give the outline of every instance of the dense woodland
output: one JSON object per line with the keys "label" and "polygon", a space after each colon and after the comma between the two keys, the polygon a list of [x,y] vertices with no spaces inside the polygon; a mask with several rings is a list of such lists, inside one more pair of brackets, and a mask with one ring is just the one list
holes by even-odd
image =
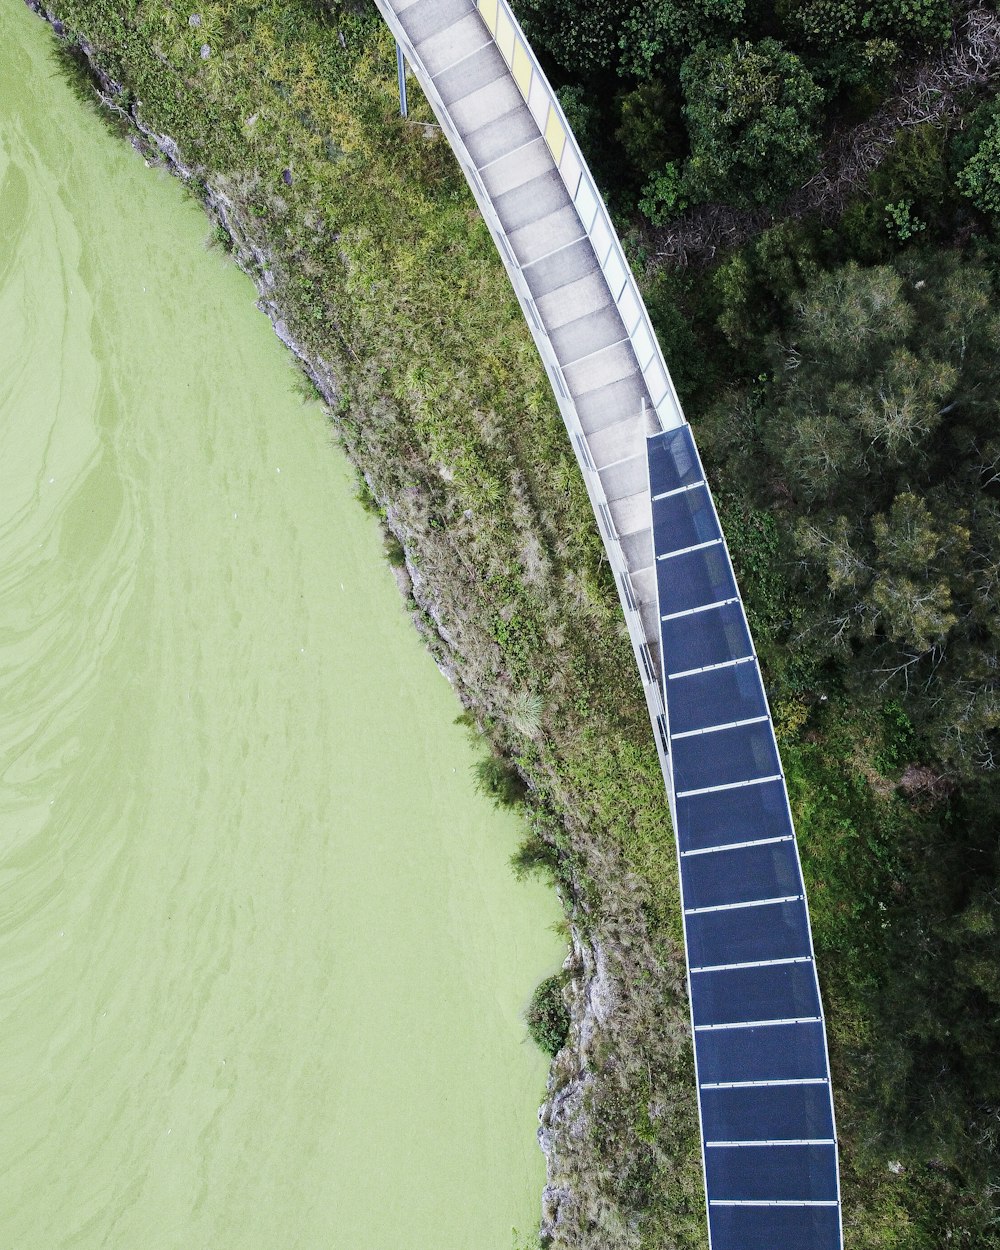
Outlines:
{"label": "dense woodland", "polygon": [[[764,666],[798,825],[829,1024],[842,1155],[846,1235],[851,1250],[1000,1246],[1000,975],[998,847],[1000,736],[1000,158],[1000,26],[992,11],[921,0],[520,0],[516,8],[547,67],[616,216],[713,482]],[[517,866],[543,868],[560,883],[583,947],[598,945],[614,1009],[587,1040],[574,1033],[556,1061],[553,1093],[586,1076],[575,1102],[578,1129],[558,1146],[553,1180],[571,1192],[550,1235],[565,1250],[701,1246],[705,1233],[671,841],[645,709],[582,485],[529,337],[460,174],[421,100],[408,123],[397,118],[391,42],[368,2],[64,0],[57,13],[91,48],[116,114],[175,137],[196,193],[215,205],[218,240],[261,280],[334,407],[337,431],[363,473],[362,494],[386,525],[390,558],[410,571],[414,610],[491,749],[480,780],[500,800],[525,804],[529,833]],[[565,977],[545,984],[531,1008],[537,1034],[555,1052],[566,1033],[565,1002],[579,1014],[586,951]]]}

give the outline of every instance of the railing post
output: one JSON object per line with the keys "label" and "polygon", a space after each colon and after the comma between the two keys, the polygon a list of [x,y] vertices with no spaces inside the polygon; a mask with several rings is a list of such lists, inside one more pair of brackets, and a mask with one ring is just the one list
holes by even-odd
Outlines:
{"label": "railing post", "polygon": [[405,62],[403,51],[398,41],[396,47],[397,71],[398,84],[400,101],[400,115],[405,119],[408,115],[408,108],[406,82]]}

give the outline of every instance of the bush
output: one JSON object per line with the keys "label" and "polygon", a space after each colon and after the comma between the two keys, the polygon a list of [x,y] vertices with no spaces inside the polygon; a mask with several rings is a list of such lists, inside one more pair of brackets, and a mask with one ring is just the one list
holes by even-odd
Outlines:
{"label": "bush", "polygon": [[559,87],[556,94],[571,129],[590,165],[595,156],[599,158],[604,141],[600,111],[595,105],[592,94],[576,84]]}
{"label": "bush", "polygon": [[537,1045],[547,1054],[554,1057],[565,1043],[569,1030],[569,1013],[563,997],[563,988],[567,979],[562,972],[544,979],[536,989],[526,1014],[526,1021],[529,1033]]}
{"label": "bush", "polygon": [[639,203],[639,208],[648,220],[655,226],[662,226],[685,210],[687,202],[682,190],[682,180],[677,164],[669,161],[661,171],[651,176],[644,187]]}
{"label": "bush", "polygon": [[874,4],[865,8],[862,19],[863,29],[885,35],[899,42],[928,47],[941,44],[948,39],[951,31],[951,5],[949,0],[875,0]]}
{"label": "bush", "polygon": [[874,4],[861,0],[806,0],[792,9],[790,22],[801,30],[807,41],[819,48],[834,51],[846,41],[877,38],[882,38],[909,45],[932,46],[947,40],[951,29],[951,8],[949,0],[875,0]]}
{"label": "bush", "polygon": [[548,875],[554,879],[558,869],[558,856],[555,848],[541,838],[537,832],[532,832],[520,845],[510,859],[511,868],[517,880],[523,880],[536,873]]}
{"label": "bush", "polygon": [[959,172],[956,181],[960,192],[971,200],[980,210],[989,215],[1000,215],[1000,116],[994,116],[992,123],[987,126],[977,150]]}
{"label": "bush", "polygon": [[525,799],[526,788],[517,771],[504,760],[492,754],[474,766],[475,782],[478,790],[492,800],[496,807],[514,807]]}
{"label": "bush", "polygon": [[748,208],[776,204],[815,170],[818,160],[818,140],[814,127],[824,95],[799,57],[769,37],[756,44],[734,40],[728,52],[700,46],[682,65],[681,76],[692,154],[686,170],[687,188],[694,199],[718,199]]}
{"label": "bush", "polygon": [[387,560],[391,567],[396,568],[401,568],[405,567],[406,561],[406,555],[405,550],[402,544],[393,534],[388,534],[384,540],[384,547]]}
{"label": "bush", "polygon": [[633,166],[644,176],[648,176],[674,157],[682,154],[686,146],[686,138],[673,83],[669,86],[660,79],[639,84],[635,89],[620,97],[618,104],[620,121],[614,135]]}
{"label": "bush", "polygon": [[629,6],[622,0],[611,3],[594,4],[586,0],[519,0],[516,7],[518,17],[528,37],[536,47],[546,50],[560,67],[573,75],[587,76],[614,66],[618,57],[618,41],[621,22]]}
{"label": "bush", "polygon": [[747,16],[746,0],[635,0],[622,23],[620,41],[623,71],[640,79],[661,71],[679,51],[689,49],[701,42],[717,43],[743,27]]}
{"label": "bush", "polygon": [[894,250],[918,233],[943,231],[956,198],[950,184],[946,162],[944,131],[928,122],[927,124],[900,129],[884,162],[873,172],[863,193],[848,206],[842,221],[842,235],[848,255],[872,265],[886,260]]}
{"label": "bush", "polygon": [[927,228],[927,223],[914,215],[912,209],[912,203],[908,200],[901,200],[897,203],[884,205],[886,227],[890,235],[903,243]]}

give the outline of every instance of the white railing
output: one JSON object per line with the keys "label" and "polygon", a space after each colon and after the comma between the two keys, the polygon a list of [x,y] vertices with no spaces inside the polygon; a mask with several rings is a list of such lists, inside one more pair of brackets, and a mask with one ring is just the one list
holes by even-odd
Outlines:
{"label": "white railing", "polygon": [[583,224],[623,321],[662,429],[674,428],[685,423],[685,417],[629,265],[605,205],[556,96],[506,0],[477,0],[478,11],[486,24],[548,146],[553,159]]}

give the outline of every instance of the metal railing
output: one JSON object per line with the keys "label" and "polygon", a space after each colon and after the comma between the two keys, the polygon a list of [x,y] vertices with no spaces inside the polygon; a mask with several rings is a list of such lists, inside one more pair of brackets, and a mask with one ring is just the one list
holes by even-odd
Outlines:
{"label": "metal railing", "polygon": [[584,227],[627,332],[661,428],[675,428],[686,421],[669,372],[621,244],[604,203],[557,98],[506,0],[476,0],[479,13],[487,26],[547,144],[555,164]]}

